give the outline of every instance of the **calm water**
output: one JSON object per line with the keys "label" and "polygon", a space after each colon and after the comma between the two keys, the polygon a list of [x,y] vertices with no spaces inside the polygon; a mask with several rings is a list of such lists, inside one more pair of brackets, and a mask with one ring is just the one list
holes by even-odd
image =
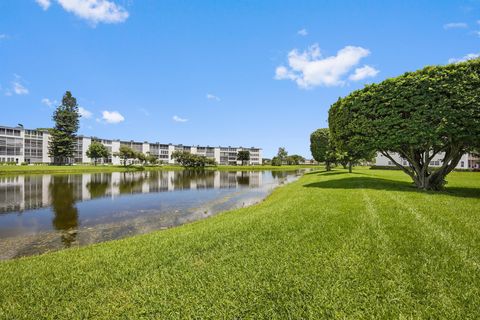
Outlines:
{"label": "calm water", "polygon": [[61,175],[25,175],[10,177],[0,177],[0,259],[7,259],[109,240],[166,228],[207,217],[221,211],[245,206],[260,201],[276,186],[296,179],[302,172],[296,171],[279,172],[271,171],[256,172],[250,171],[230,172],[222,171],[159,171],[149,172],[102,173]]}

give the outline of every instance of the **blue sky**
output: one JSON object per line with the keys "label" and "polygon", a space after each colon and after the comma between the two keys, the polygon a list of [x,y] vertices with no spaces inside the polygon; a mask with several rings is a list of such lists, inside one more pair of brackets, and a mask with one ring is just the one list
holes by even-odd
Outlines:
{"label": "blue sky", "polygon": [[258,146],[264,148],[264,156],[271,157],[279,146],[285,146],[291,155],[295,153],[309,157],[309,134],[318,127],[326,127],[329,106],[338,98],[371,82],[375,82],[429,65],[446,63],[478,55],[480,51],[480,1],[352,1],[275,1],[243,0],[233,1],[189,0],[1,0],[0,8],[0,125],[14,125],[21,123],[30,128],[52,126],[51,113],[66,90],[70,90],[77,99],[84,115],[81,121],[80,133],[85,135],[155,142],[212,145]]}

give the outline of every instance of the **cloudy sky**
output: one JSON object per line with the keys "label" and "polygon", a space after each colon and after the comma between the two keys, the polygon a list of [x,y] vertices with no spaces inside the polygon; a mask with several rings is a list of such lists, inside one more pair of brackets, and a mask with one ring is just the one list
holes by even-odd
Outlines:
{"label": "cloudy sky", "polygon": [[480,53],[480,0],[350,1],[202,0],[20,0],[0,2],[0,124],[12,126],[21,123],[30,128],[52,126],[51,113],[67,89],[78,99],[82,116],[80,134],[155,142],[212,145],[258,146],[264,148],[265,156],[272,156],[279,146],[285,146],[290,154],[297,153],[309,157],[309,133],[317,128],[326,127],[328,107],[338,98],[371,82],[375,82],[429,65],[446,64],[477,57]]}

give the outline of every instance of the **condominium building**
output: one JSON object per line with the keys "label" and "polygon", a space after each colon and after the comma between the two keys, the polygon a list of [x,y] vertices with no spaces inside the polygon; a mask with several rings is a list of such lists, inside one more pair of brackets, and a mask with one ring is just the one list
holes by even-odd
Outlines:
{"label": "condominium building", "polygon": [[[480,169],[480,157],[472,153],[465,153],[457,164],[456,169]],[[380,153],[377,154],[375,161],[375,165],[380,166],[395,166],[395,163]],[[443,165],[442,161],[445,153],[437,153],[430,162],[430,167],[439,167]],[[398,154],[392,152],[392,158],[398,163],[404,166],[408,166],[409,162]]]}
{"label": "condominium building", "polygon": [[[106,146],[110,153],[110,157],[101,161],[117,165],[122,164],[120,158],[115,155],[119,150],[121,146],[127,146],[138,152],[152,155],[164,163],[175,164],[175,160],[171,157],[174,151],[182,151],[204,156],[208,158],[213,159],[219,164],[224,165],[236,165],[242,162],[237,160],[237,152],[246,150],[250,152],[250,159],[247,164],[252,165],[258,165],[262,163],[262,149],[254,147],[247,148],[243,147],[232,147],[192,146],[155,143],[105,139],[82,136],[77,136],[75,144],[74,156],[70,159],[71,163],[91,163],[92,161],[86,154],[89,147],[93,141],[97,141]],[[53,162],[48,153],[48,147],[50,140],[50,135],[47,130],[31,130],[20,127],[10,127],[0,126],[0,163],[8,162],[17,164],[26,163],[49,163]],[[134,160],[129,160],[129,162],[134,162]]]}

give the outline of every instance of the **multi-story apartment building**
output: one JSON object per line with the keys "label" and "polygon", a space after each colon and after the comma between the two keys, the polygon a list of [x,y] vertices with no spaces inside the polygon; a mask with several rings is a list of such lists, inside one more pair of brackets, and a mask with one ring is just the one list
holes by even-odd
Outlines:
{"label": "multi-story apartment building", "polygon": [[[480,169],[480,158],[472,153],[465,153],[460,160],[455,169]],[[375,165],[380,166],[395,166],[395,164],[389,159],[380,153],[377,154],[375,161]],[[443,153],[439,153],[431,160],[430,165],[432,167],[439,167],[443,164],[442,161],[444,154]],[[406,166],[408,165],[408,160],[404,159],[399,155],[393,152],[392,156],[395,161],[400,164]]]}
{"label": "multi-story apartment building", "polygon": [[6,127],[0,126],[0,162],[12,162],[19,163],[24,162],[25,129],[19,127],[17,128]]}
{"label": "multi-story apartment building", "polygon": [[[239,151],[246,150],[250,151],[250,160],[247,164],[254,165],[258,165],[262,163],[262,149],[253,147],[249,148],[239,147],[231,147],[191,146],[143,142],[104,139],[93,137],[78,136],[75,143],[75,149],[73,158],[71,160],[72,163],[91,163],[92,161],[86,154],[89,147],[93,141],[98,141],[107,147],[111,155],[109,158],[104,160],[104,162],[118,165],[121,164],[121,159],[115,155],[119,150],[121,146],[128,146],[135,150],[135,151],[153,155],[165,163],[174,164],[175,160],[171,157],[174,151],[183,151],[205,156],[208,158],[213,159],[219,164],[224,165],[232,165],[241,164],[241,161],[237,161],[237,155]],[[19,164],[24,163],[51,163],[52,159],[48,155],[48,145],[50,140],[50,136],[47,130],[31,130],[20,127],[8,127],[0,126],[0,162],[13,162]]]}

